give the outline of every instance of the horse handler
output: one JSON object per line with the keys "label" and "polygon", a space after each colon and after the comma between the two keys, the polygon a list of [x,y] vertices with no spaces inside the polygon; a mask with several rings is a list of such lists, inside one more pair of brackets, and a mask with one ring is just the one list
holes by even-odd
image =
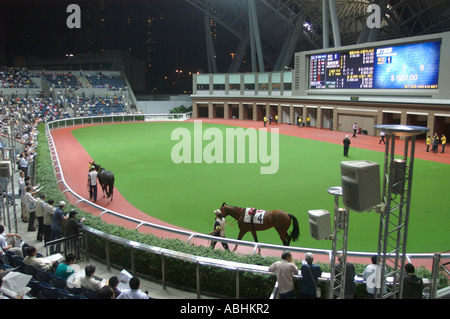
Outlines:
{"label": "horse handler", "polygon": [[[215,216],[216,216],[214,225],[214,229],[213,231],[208,234],[213,236],[225,238],[225,219],[223,218],[220,210],[216,209],[214,212]],[[224,249],[229,251],[229,248],[227,243],[222,241],[222,245]],[[217,242],[218,241],[212,241],[210,246],[214,249]]]}
{"label": "horse handler", "polygon": [[88,187],[89,191],[90,199],[93,199],[95,203],[97,200],[97,173],[93,164],[90,168],[90,171],[88,175]]}

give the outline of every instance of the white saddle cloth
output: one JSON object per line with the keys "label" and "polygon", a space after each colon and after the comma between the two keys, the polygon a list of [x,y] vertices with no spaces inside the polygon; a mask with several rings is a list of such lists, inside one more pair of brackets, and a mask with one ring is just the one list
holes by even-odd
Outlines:
{"label": "white saddle cloth", "polygon": [[[256,210],[255,214],[253,215],[253,223],[258,224],[263,224],[264,216],[266,212],[267,211],[261,210]],[[249,207],[245,209],[244,222],[249,223],[251,223],[252,221],[252,215],[249,214],[250,211],[255,209]]]}

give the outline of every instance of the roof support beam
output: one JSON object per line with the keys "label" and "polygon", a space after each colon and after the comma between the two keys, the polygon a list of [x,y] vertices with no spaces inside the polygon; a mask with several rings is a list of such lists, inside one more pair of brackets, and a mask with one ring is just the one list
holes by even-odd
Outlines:
{"label": "roof support beam", "polygon": [[283,70],[285,66],[289,66],[291,60],[294,54],[295,47],[298,40],[300,36],[302,31],[302,27],[305,19],[303,14],[298,16],[293,27],[291,29],[288,36],[285,41],[277,60],[275,64],[273,69],[276,71]]}
{"label": "roof support beam", "polygon": [[261,41],[260,37],[259,28],[255,3],[255,0],[248,0],[249,17],[250,35],[251,51],[252,61],[252,71],[256,73],[256,62],[258,62],[259,72],[264,72],[264,67],[263,56],[261,46]]}
{"label": "roof support beam", "polygon": [[323,3],[322,10],[322,21],[323,35],[322,33],[323,41],[323,48],[329,48],[329,4],[328,0],[322,0],[322,5]]}
{"label": "roof support beam", "polygon": [[334,44],[335,47],[340,47],[341,45],[341,41],[340,34],[338,17],[336,5],[336,0],[330,0],[329,3],[330,13],[332,25]]}
{"label": "roof support beam", "polygon": [[208,72],[211,73],[217,73],[217,67],[215,55],[212,38],[210,27],[210,18],[206,13],[204,16],[204,24],[205,32],[206,44],[207,56]]}

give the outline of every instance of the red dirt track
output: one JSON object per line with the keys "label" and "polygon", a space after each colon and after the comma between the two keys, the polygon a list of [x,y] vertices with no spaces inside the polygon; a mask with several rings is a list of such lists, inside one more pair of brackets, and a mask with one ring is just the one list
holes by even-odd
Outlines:
{"label": "red dirt track", "polygon": [[[65,181],[74,192],[87,199],[89,198],[87,186],[87,180],[88,166],[93,160],[70,132],[75,129],[81,128],[81,126],[61,128],[51,131],[60,162]],[[351,138],[352,133],[338,132],[324,129],[310,128],[299,128],[294,125],[283,124],[271,125],[267,124],[267,128],[279,128],[279,133],[304,138],[318,140],[342,145],[343,138],[348,134],[351,140],[350,156],[353,148],[361,148],[384,152],[385,146],[379,144],[379,137],[360,135],[356,138]],[[105,209],[117,212],[142,221],[178,229],[183,229],[152,217],[134,207],[115,188],[113,201],[108,205],[99,187],[97,204]],[[418,140],[416,144],[415,158],[450,164],[450,153],[439,154],[427,153],[424,140]],[[262,122],[238,120],[211,119],[201,118],[200,120],[205,123],[213,123],[230,125],[256,129],[264,127]],[[178,238],[183,241],[187,241],[188,237],[186,236],[158,230],[143,225],[139,230],[146,233],[151,233],[157,236],[167,238]],[[82,202],[76,204],[78,199],[66,191],[66,199],[80,209],[98,216],[102,211]],[[103,214],[102,218],[105,222],[117,224],[134,229],[139,224],[108,214]],[[396,154],[403,154],[404,144],[402,140],[396,140]],[[428,268],[432,266],[430,261],[418,259],[412,262],[416,265],[424,265]],[[238,253],[252,253],[253,249],[249,247],[239,246]],[[263,250],[261,254],[280,256],[281,251],[269,251]],[[316,261],[328,262],[328,255],[316,255]],[[208,245],[207,241],[193,238],[190,243]],[[355,262],[368,263],[369,257],[362,260],[351,260]],[[294,258],[303,259],[303,254]],[[215,249],[222,249],[219,243]]]}

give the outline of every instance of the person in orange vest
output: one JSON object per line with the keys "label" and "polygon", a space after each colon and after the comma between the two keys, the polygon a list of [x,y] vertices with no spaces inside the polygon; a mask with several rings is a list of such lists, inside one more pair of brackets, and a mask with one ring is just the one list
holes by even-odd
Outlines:
{"label": "person in orange vest", "polygon": [[429,152],[429,148],[431,141],[430,136],[428,136],[426,140],[426,145],[427,147],[426,152]]}
{"label": "person in orange vest", "polygon": [[442,148],[442,152],[440,153],[444,153],[446,142],[446,137],[443,133],[441,138]]}
{"label": "person in orange vest", "polygon": [[264,125],[265,128],[266,126],[267,118],[265,115],[263,119]]}

